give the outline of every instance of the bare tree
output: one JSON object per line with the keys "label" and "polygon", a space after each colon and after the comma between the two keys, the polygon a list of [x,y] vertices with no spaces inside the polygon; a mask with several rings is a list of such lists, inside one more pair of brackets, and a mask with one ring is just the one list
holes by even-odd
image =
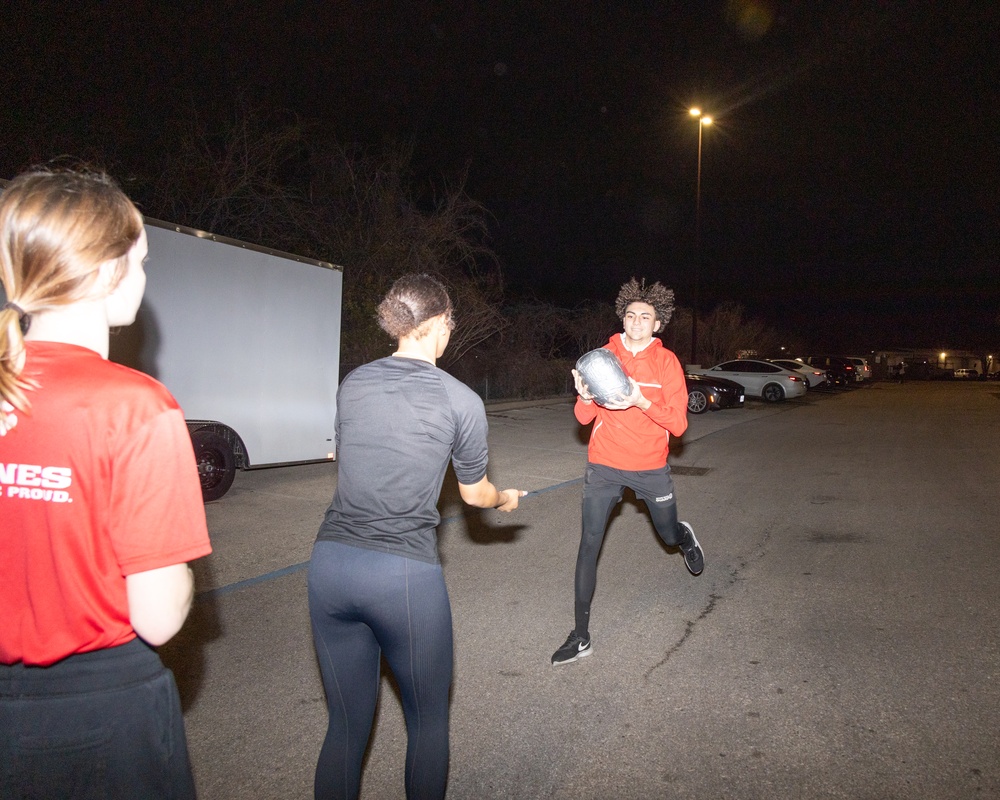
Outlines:
{"label": "bare tree", "polygon": [[316,256],[322,213],[296,184],[295,179],[307,159],[309,148],[306,129],[296,121],[267,122],[253,110],[240,104],[231,121],[212,131],[193,113],[178,140],[178,149],[166,158],[165,165],[154,184],[152,202],[157,216],[196,228],[307,256]]}
{"label": "bare tree", "polygon": [[535,397],[567,394],[573,388],[570,373],[575,357],[575,349],[570,322],[570,311],[542,302],[523,302],[502,308],[506,323],[501,335],[482,342],[466,358],[450,367],[457,376],[488,397]]}
{"label": "bare tree", "polygon": [[736,357],[738,351],[753,351],[761,355],[777,352],[780,346],[778,335],[757,319],[747,318],[741,305],[730,302],[719,304],[707,317],[699,321],[699,356],[705,356],[705,364],[713,364]]}
{"label": "bare tree", "polygon": [[316,154],[312,196],[330,217],[325,246],[345,266],[344,343],[346,359],[356,364],[387,353],[391,345],[374,320],[378,301],[396,278],[408,272],[423,272],[437,276],[448,287],[456,310],[456,327],[444,363],[454,363],[481,342],[497,334],[506,324],[500,309],[503,293],[502,275],[495,255],[487,244],[487,211],[464,191],[464,178],[456,185],[446,184],[421,206],[411,191],[410,149],[386,149],[375,155],[336,144]]}
{"label": "bare tree", "polygon": [[265,118],[240,102],[231,120],[213,131],[194,113],[178,138],[178,149],[168,156],[151,192],[152,215],[185,225],[340,264],[344,269],[342,362],[349,367],[388,353],[391,343],[374,321],[377,303],[397,276],[410,272],[427,272],[440,278],[448,287],[456,308],[457,327],[444,363],[452,362],[503,328],[505,321],[500,309],[503,291],[502,277],[497,258],[487,243],[487,211],[464,191],[464,179],[418,195],[410,168],[411,149],[389,146],[374,155],[324,139],[294,119]]}
{"label": "bare tree", "polygon": [[621,330],[622,321],[618,318],[611,303],[603,302],[587,302],[577,306],[568,312],[568,325],[575,345],[576,357],[591,350],[604,346],[612,334]]}
{"label": "bare tree", "polygon": [[[683,365],[687,365],[687,360],[691,350],[691,309],[681,306],[675,306],[673,315],[666,329],[660,334],[664,344],[676,354]],[[699,341],[703,342],[704,321],[699,319]],[[703,364],[702,360],[694,363]]]}

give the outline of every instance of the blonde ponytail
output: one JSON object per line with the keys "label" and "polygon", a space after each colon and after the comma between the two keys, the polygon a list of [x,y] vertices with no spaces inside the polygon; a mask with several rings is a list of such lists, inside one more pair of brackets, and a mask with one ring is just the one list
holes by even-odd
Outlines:
{"label": "blonde ponytail", "polygon": [[0,427],[11,412],[5,410],[4,402],[23,412],[29,410],[28,391],[37,388],[30,378],[22,377],[25,359],[25,335],[30,327],[31,315],[79,301],[87,296],[103,262],[117,261],[116,284],[126,272],[128,252],[142,233],[142,216],[109,175],[83,168],[68,170],[37,169],[19,175],[0,193],[0,279],[8,300],[0,309],[0,402]]}

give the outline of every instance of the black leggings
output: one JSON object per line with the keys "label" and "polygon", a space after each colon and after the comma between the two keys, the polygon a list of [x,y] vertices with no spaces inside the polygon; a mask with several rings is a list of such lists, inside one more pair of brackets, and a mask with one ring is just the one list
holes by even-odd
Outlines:
{"label": "black leggings", "polygon": [[308,573],[309,604],[315,645],[327,699],[329,725],[317,765],[314,788],[316,798],[350,800],[358,796],[362,764],[374,717],[380,684],[380,656],[383,652],[400,689],[408,736],[405,779],[406,796],[411,800],[438,800],[445,795],[449,760],[449,699],[453,662],[452,617],[441,566],[333,541],[316,541]]}
{"label": "black leggings", "polygon": [[585,638],[589,636],[589,621],[591,602],[595,591],[597,563],[609,519],[614,507],[621,500],[626,487],[630,488],[645,502],[655,529],[664,544],[675,547],[683,541],[684,529],[679,526],[674,490],[669,465],[657,470],[639,471],[624,471],[601,465],[588,463],[586,470],[582,506],[582,533],[575,572],[575,632]]}

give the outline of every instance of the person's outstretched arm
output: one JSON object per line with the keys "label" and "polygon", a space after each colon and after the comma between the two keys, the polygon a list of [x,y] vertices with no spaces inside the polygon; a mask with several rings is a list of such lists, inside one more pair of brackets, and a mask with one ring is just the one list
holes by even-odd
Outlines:
{"label": "person's outstretched arm", "polygon": [[527,494],[527,492],[515,489],[498,490],[485,475],[480,481],[474,484],[459,484],[460,495],[466,504],[480,508],[495,508],[500,511],[509,512],[514,510],[518,507],[519,499]]}

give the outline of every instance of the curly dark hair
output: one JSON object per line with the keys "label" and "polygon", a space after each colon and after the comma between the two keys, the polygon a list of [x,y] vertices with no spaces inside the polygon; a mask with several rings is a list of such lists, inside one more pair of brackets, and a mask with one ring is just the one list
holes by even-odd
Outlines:
{"label": "curly dark hair", "polygon": [[615,302],[615,311],[618,317],[623,320],[629,304],[636,302],[646,303],[654,308],[656,318],[662,325],[666,325],[671,319],[674,308],[674,291],[665,287],[658,281],[648,286],[644,277],[641,282],[634,277],[621,287]]}
{"label": "curly dark hair", "polygon": [[441,282],[428,274],[408,274],[397,279],[378,306],[378,320],[380,327],[396,340],[401,337],[412,333],[427,320],[444,313],[451,313],[452,307],[447,291]]}

